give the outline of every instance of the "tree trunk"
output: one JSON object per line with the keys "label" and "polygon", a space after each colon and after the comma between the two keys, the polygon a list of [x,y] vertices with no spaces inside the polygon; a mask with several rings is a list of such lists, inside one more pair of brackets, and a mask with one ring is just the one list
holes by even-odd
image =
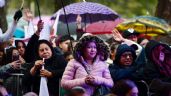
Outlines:
{"label": "tree trunk", "polygon": [[171,25],[171,0],[158,0],[158,3],[155,14],[156,16],[164,19]]}
{"label": "tree trunk", "polygon": [[[171,27],[171,0],[158,0],[158,3],[155,14],[157,17],[162,18],[166,20]],[[170,40],[171,36],[171,32],[170,31],[169,35],[165,36],[157,37],[158,39],[156,40],[166,43],[171,44],[171,38]]]}
{"label": "tree trunk", "polygon": [[6,32],[7,28],[7,24],[6,15],[5,8],[3,7],[1,8],[0,6],[0,27],[2,30],[2,32]]}

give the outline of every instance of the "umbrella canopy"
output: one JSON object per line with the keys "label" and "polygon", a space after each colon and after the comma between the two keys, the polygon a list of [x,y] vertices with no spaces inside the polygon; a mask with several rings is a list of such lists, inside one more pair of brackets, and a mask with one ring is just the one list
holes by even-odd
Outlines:
{"label": "umbrella canopy", "polygon": [[124,31],[130,28],[132,28],[138,32],[141,33],[143,33],[150,36],[165,35],[169,34],[167,33],[171,31],[171,29],[165,20],[155,17],[149,16],[139,16],[134,18],[124,21],[126,22],[124,22],[122,23],[117,26],[117,29],[121,31]]}
{"label": "umbrella canopy", "polygon": [[[67,19],[68,22],[75,22],[76,20],[77,15],[80,14],[82,18],[83,22],[89,23],[90,22],[94,22],[102,20],[114,20],[119,17],[121,17],[118,14],[111,9],[106,6],[103,5],[98,3],[88,2],[78,2],[80,3],[75,3],[68,5],[64,7],[65,11],[66,11]],[[60,10],[61,14],[59,18],[60,21],[66,22],[65,18],[65,14],[64,13],[63,8],[61,9]],[[52,20],[54,17],[55,19],[57,15],[57,11],[52,17]]]}
{"label": "umbrella canopy", "polygon": [[[41,20],[44,22],[52,25],[53,21],[51,21],[51,17],[49,16],[41,16]],[[32,21],[34,25],[38,25],[37,24],[39,20],[39,16],[36,17],[32,19],[34,20]]]}
{"label": "umbrella canopy", "polygon": [[[57,35],[64,35],[68,34],[67,31],[68,31],[67,28],[67,24],[62,22],[58,22],[58,24]],[[72,22],[68,24],[69,30],[70,30],[70,34],[74,35],[75,33],[76,35],[76,31],[77,27],[75,22]],[[83,25],[83,24],[82,23],[82,25]]]}
{"label": "umbrella canopy", "polygon": [[118,19],[114,21],[101,21],[90,24],[87,25],[83,30],[86,32],[93,34],[112,34],[112,30],[120,23],[123,22],[123,19]]}

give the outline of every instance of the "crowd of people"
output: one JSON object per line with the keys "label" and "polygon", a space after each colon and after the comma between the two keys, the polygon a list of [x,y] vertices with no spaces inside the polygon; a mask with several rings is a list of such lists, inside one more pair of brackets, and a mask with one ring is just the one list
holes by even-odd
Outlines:
{"label": "crowd of people", "polygon": [[[119,32],[116,28],[113,31],[111,40],[104,41],[99,37],[92,34],[79,34],[77,40],[74,40],[74,38],[68,35],[59,36],[54,38],[54,37],[49,40],[39,40],[41,31],[44,27],[44,23],[41,19],[38,23],[36,32],[32,35],[27,44],[21,40],[15,40],[11,39],[14,31],[16,27],[17,23],[22,16],[21,9],[15,13],[13,23],[9,29],[4,34],[0,32],[0,77],[1,81],[0,86],[0,96],[39,96],[41,77],[45,77],[47,81],[47,85],[49,96],[171,96],[171,49],[169,45],[154,40],[150,40],[146,38],[139,38],[140,34],[133,29],[129,29],[123,32]],[[77,21],[78,31],[82,31],[81,22],[81,18],[78,14]],[[15,82],[21,79],[22,82],[19,81],[19,86],[22,87],[20,90],[16,90]],[[14,73],[20,74],[22,78],[14,80]]]}

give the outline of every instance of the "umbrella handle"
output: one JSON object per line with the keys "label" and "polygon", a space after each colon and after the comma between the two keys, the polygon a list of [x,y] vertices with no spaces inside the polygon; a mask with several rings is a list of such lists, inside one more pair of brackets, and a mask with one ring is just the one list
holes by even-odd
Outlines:
{"label": "umbrella handle", "polygon": [[21,11],[23,9],[24,1],[25,0],[22,0],[22,3],[20,9]]}
{"label": "umbrella handle", "polygon": [[41,20],[41,16],[40,11],[39,4],[38,0],[35,0],[37,5],[39,17],[39,20]]}
{"label": "umbrella handle", "polygon": [[[59,0],[61,1],[61,3],[65,16],[65,18],[67,26],[68,35],[71,36],[69,29],[68,20],[67,22],[67,17],[64,5],[63,0]],[[71,42],[70,42],[72,53],[73,51],[73,46]]]}

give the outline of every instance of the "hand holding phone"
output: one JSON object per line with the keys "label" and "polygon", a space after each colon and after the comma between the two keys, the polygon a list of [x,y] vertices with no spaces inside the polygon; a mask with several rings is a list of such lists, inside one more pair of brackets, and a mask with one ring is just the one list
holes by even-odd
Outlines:
{"label": "hand holding phone", "polygon": [[12,57],[12,61],[16,61],[19,60],[19,55],[13,55]]}
{"label": "hand holding phone", "polygon": [[12,68],[16,69],[20,69],[21,68],[21,64],[19,60],[15,61],[12,61],[14,62],[10,63],[12,67]]}

